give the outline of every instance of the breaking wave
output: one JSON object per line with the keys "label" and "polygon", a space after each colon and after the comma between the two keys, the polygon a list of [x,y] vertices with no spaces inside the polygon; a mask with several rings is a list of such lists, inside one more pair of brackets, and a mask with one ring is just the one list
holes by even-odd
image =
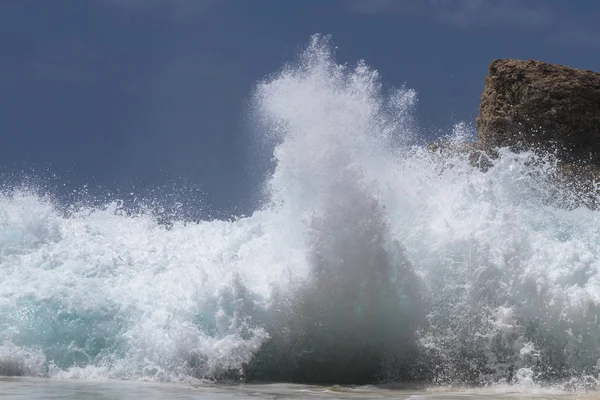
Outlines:
{"label": "breaking wave", "polygon": [[[557,169],[551,158],[499,149],[500,157],[482,167],[463,151],[439,154],[418,143],[413,112],[417,95],[410,89],[386,90],[377,73],[361,61],[354,67],[336,63],[328,38],[315,35],[297,62],[256,86],[252,111],[261,128],[258,139],[273,146],[274,167],[265,185],[265,204],[250,216],[229,220],[192,221],[174,217],[165,225],[149,208],[132,211],[116,200],[101,206],[66,207],[32,189],[6,185],[0,196],[0,374],[79,378],[182,380],[191,378],[343,383],[357,384],[390,381],[487,384],[492,383],[562,382],[568,385],[595,384],[600,346],[600,213],[578,203],[577,194],[555,185]],[[457,147],[475,136],[467,124],[458,124],[445,140]]]}

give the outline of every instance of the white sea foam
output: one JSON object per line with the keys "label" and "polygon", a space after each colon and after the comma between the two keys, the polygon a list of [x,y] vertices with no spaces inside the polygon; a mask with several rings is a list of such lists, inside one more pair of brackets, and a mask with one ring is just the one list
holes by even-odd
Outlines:
{"label": "white sea foam", "polygon": [[[173,222],[170,228],[158,223],[149,213],[128,214],[116,201],[103,207],[82,208],[67,215],[51,201],[32,190],[7,188],[0,197],[0,372],[63,377],[124,378],[171,380],[232,377],[232,370],[264,378],[306,381],[396,379],[424,379],[437,382],[512,382],[527,386],[541,380],[567,380],[595,375],[599,354],[600,248],[600,213],[574,204],[574,196],[553,184],[554,163],[529,153],[515,155],[506,149],[484,173],[459,152],[442,157],[418,145],[412,127],[416,94],[409,89],[385,90],[377,73],[360,61],[356,67],[337,65],[327,39],[316,35],[298,61],[256,87],[254,110],[264,129],[258,139],[273,143],[276,165],[266,184],[267,200],[252,216],[230,221]],[[463,122],[447,138],[459,143],[474,136]]]}

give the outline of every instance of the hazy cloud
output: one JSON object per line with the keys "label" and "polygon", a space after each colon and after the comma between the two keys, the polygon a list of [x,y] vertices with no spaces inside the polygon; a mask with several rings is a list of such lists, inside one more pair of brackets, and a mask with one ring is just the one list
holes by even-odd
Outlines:
{"label": "hazy cloud", "polygon": [[488,28],[499,29],[503,28],[539,31],[547,36],[552,43],[574,46],[600,46],[600,31],[597,27],[596,21],[600,16],[600,8],[594,11],[595,16],[585,15],[574,15],[572,11],[568,12],[555,3],[545,2],[537,0],[348,0],[343,3],[353,12],[369,14],[396,14],[433,21],[449,26],[464,29]]}
{"label": "hazy cloud", "polygon": [[448,24],[466,28],[477,27],[516,27],[524,29],[535,29],[550,26],[556,21],[553,11],[545,6],[537,6],[526,2],[511,0],[494,1],[478,0],[449,1],[445,0],[432,0],[431,5],[436,19]]}
{"label": "hazy cloud", "polygon": [[398,13],[435,20],[445,24],[464,28],[505,26],[524,28],[537,28],[551,25],[555,20],[553,10],[544,4],[537,4],[533,1],[505,0],[350,0],[346,3],[353,11],[367,13]]}

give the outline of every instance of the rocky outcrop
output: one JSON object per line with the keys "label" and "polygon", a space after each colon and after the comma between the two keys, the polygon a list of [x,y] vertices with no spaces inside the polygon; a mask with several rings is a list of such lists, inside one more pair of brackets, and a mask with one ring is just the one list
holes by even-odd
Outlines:
{"label": "rocky outcrop", "polygon": [[428,149],[439,157],[444,164],[448,158],[450,167],[455,154],[466,154],[472,164],[485,172],[492,166],[499,155],[497,148],[507,147],[514,151],[532,150],[541,155],[552,154],[551,160],[557,161],[552,183],[557,185],[565,197],[564,206],[568,208],[584,205],[594,209],[600,209],[600,133],[600,73],[536,61],[508,60],[494,60],[489,67],[489,73],[486,79],[477,120],[478,140],[472,144],[443,139],[429,145]]}
{"label": "rocky outcrop", "polygon": [[568,163],[600,165],[600,73],[535,61],[507,60],[496,60],[491,63],[483,92],[477,124],[479,135],[478,147],[485,149],[493,149],[497,147],[509,147],[515,150],[534,149],[545,151],[554,151],[562,161]]}

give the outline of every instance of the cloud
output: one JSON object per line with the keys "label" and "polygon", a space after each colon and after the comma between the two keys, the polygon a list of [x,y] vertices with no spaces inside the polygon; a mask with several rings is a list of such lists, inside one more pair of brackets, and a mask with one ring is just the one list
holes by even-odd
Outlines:
{"label": "cloud", "polygon": [[530,2],[515,0],[350,0],[347,4],[352,11],[375,14],[384,13],[395,13],[432,20],[451,26],[463,28],[499,27],[531,29],[549,26],[555,22],[554,11],[543,3]]}
{"label": "cloud", "polygon": [[395,14],[407,17],[430,21],[458,29],[514,29],[540,32],[552,43],[560,45],[588,47],[600,47],[600,31],[597,27],[597,21],[600,16],[600,7],[567,7],[563,4],[546,2],[539,0],[347,0],[343,3],[350,11],[365,14]]}
{"label": "cloud", "polygon": [[511,0],[493,1],[477,0],[449,1],[440,0],[430,2],[438,20],[447,24],[465,28],[488,27],[509,27],[525,29],[537,29],[552,25],[555,21],[554,12],[546,6]]}

